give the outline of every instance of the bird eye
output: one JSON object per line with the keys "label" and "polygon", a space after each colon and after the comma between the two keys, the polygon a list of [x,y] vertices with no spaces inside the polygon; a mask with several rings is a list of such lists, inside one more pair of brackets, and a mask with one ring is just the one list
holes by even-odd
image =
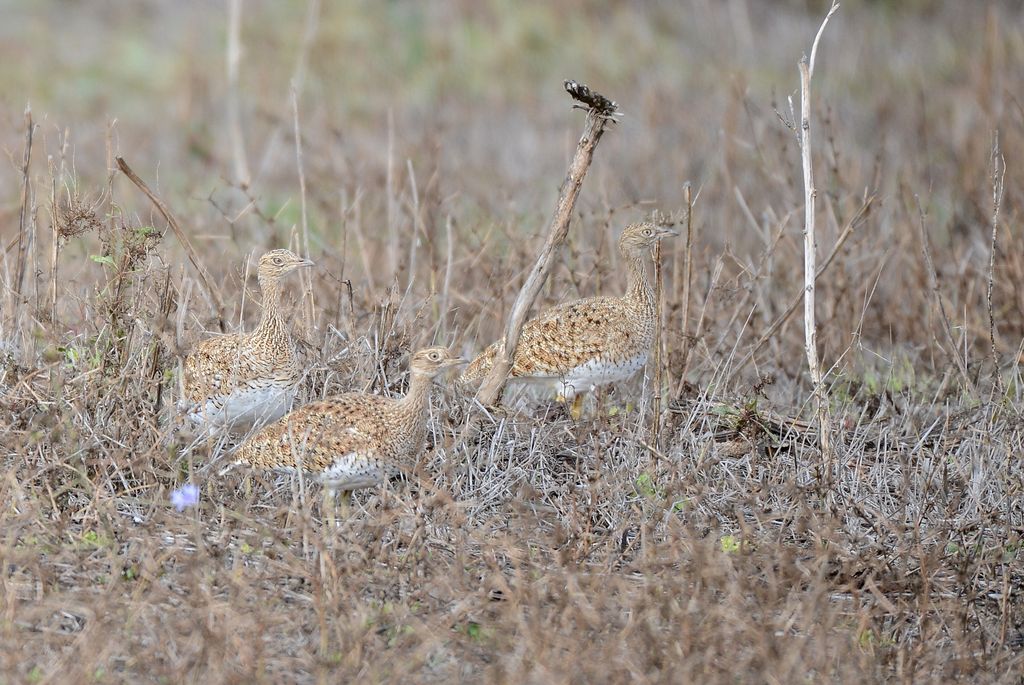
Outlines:
{"label": "bird eye", "polygon": [[272,260],[275,265],[282,265],[284,260],[280,257],[276,257]]}
{"label": "bird eye", "polygon": [[437,351],[430,353],[429,358],[433,361],[437,361],[440,359],[440,355]]}
{"label": "bird eye", "polygon": [[651,236],[653,233],[651,229],[649,228],[645,229],[644,228],[643,234],[646,236]]}

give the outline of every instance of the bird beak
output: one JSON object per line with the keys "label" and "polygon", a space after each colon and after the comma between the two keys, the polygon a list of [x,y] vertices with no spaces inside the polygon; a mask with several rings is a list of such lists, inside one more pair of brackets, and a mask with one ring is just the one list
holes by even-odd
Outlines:
{"label": "bird beak", "polygon": [[678,231],[669,228],[659,227],[657,230],[656,236],[659,240],[672,237],[675,237],[679,235]]}
{"label": "bird beak", "polygon": [[311,267],[315,266],[315,264],[312,260],[308,259],[302,259],[298,264],[299,267]]}
{"label": "bird beak", "polygon": [[464,358],[455,358],[453,359],[448,359],[444,364],[445,368],[450,368],[464,365],[469,363],[469,360]]}

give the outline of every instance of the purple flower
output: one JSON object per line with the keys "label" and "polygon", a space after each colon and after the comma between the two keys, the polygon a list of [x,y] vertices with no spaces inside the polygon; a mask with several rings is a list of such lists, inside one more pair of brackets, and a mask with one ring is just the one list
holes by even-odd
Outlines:
{"label": "purple flower", "polygon": [[180,488],[172,491],[170,495],[170,501],[177,511],[180,512],[189,507],[196,506],[199,501],[200,490],[198,486],[193,484],[186,484]]}

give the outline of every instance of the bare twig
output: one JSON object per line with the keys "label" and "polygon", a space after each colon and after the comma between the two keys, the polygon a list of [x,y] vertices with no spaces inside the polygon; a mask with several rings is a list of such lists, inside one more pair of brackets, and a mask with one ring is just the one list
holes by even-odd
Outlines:
{"label": "bare twig", "polygon": [[661,245],[660,240],[655,246],[653,253],[654,261],[655,296],[655,343],[653,365],[654,369],[654,389],[652,401],[653,408],[652,425],[652,438],[655,444],[660,446],[660,436],[664,370],[663,365],[665,357],[663,350],[663,329],[664,305],[663,282],[661,258]]}
{"label": "bare twig", "polygon": [[147,196],[167,222],[185,250],[189,260],[197,270],[209,295],[212,299],[217,309],[219,324],[222,330],[224,326],[224,310],[219,291],[214,285],[209,274],[199,259],[194,248],[169,209],[165,204],[131,168],[122,157],[118,156],[115,160],[121,172]]}
{"label": "bare twig", "polygon": [[503,341],[495,357],[491,371],[482,383],[475,398],[484,406],[493,405],[499,397],[504,386],[522,329],[530,310],[552,267],[556,253],[566,239],[572,212],[597,145],[616,111],[616,104],[575,81],[566,81],[565,86],[570,95],[588,105],[585,127],[566,177],[562,184],[556,208],[548,228],[546,241],[535,264],[519,292],[508,321]]}
{"label": "bare twig", "polygon": [[389,108],[387,116],[388,137],[386,151],[386,173],[385,188],[387,207],[386,215],[387,219],[389,271],[388,285],[398,280],[399,256],[399,243],[397,221],[397,213],[398,201],[396,195],[396,186],[394,164],[394,116],[393,109]]}
{"label": "bare twig", "polygon": [[992,198],[993,202],[992,219],[992,229],[988,280],[987,287],[987,305],[989,321],[989,330],[990,352],[994,376],[997,386],[1001,387],[1001,382],[996,344],[996,329],[993,298],[994,286],[994,271],[1000,211],[1004,186],[1005,168],[1005,160],[1001,153],[999,145],[999,135],[997,130],[994,135],[991,157],[992,175]]}
{"label": "bare twig", "polygon": [[25,130],[25,142],[22,169],[22,182],[21,203],[19,217],[18,252],[17,269],[14,284],[19,297],[22,293],[23,283],[26,270],[27,254],[31,240],[28,234],[30,228],[29,216],[31,212],[31,196],[30,167],[34,128],[31,107],[27,105],[24,112]]}
{"label": "bare twig", "polygon": [[816,257],[815,211],[816,190],[813,175],[811,130],[810,123],[812,111],[811,100],[811,84],[818,45],[828,21],[839,8],[838,2],[833,0],[832,6],[820,26],[813,42],[810,59],[804,57],[799,64],[801,79],[801,131],[800,138],[805,196],[804,263],[804,307],[805,349],[816,402],[819,425],[820,445],[827,459],[831,459],[830,432],[830,423],[821,367],[818,356],[816,338],[815,295],[815,282],[817,278]]}
{"label": "bare twig", "polygon": [[48,157],[48,164],[51,186],[51,196],[50,200],[52,229],[51,258],[50,308],[50,321],[56,325],[57,317],[57,290],[60,241],[59,222],[59,208],[57,198],[57,175],[54,170],[52,157]]}
{"label": "bare twig", "polygon": [[[302,252],[307,258],[310,254],[308,232],[307,197],[303,158],[301,130],[298,106],[298,93],[293,84],[291,93],[292,99],[296,160],[300,189],[301,227]],[[312,285],[312,275],[303,271],[299,273],[303,288],[303,298],[305,302],[306,324],[308,330],[313,330],[315,323],[315,306]]]}
{"label": "bare twig", "polygon": [[447,342],[450,300],[450,286],[454,261],[454,219],[450,213],[446,219],[445,227],[446,233],[446,266],[442,285],[440,313],[442,338]]}
{"label": "bare twig", "polygon": [[690,294],[692,278],[692,260],[693,226],[692,218],[694,206],[691,184],[687,183],[684,187],[684,197],[687,208],[684,279],[683,284],[683,307],[682,324],[683,342],[682,369],[679,390],[681,391],[688,370],[689,358],[692,347],[692,339],[689,333]]}

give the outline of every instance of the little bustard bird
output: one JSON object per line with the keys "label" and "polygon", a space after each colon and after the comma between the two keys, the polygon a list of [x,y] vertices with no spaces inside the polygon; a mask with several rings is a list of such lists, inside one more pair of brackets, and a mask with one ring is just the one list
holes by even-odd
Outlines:
{"label": "little bustard bird", "polygon": [[290,409],[302,376],[302,369],[294,342],[279,311],[281,296],[281,279],[296,269],[313,266],[313,262],[299,257],[289,250],[279,249],[265,253],[259,260],[258,279],[262,294],[262,315],[258,326],[250,333],[217,336],[200,342],[184,361],[182,380],[182,396],[179,408],[193,424],[211,429],[246,430],[257,424],[276,420]]}
{"label": "little bustard bird", "polygon": [[[652,248],[662,239],[678,234],[674,231],[648,223],[638,223],[627,226],[620,237],[619,248],[628,271],[627,293],[621,297],[594,297],[567,302],[547,310],[525,324],[521,333],[509,374],[509,382],[527,382],[556,389],[562,398],[572,402],[572,416],[579,419],[584,394],[597,387],[629,378],[647,363],[655,332],[656,310],[654,294],[647,272],[647,263],[651,261]],[[501,341],[491,345],[472,361],[458,381],[465,388],[477,383],[490,371]]]}
{"label": "little bustard bird", "polygon": [[406,396],[396,399],[362,393],[349,393],[306,404],[250,437],[235,453],[234,462],[257,468],[288,472],[300,470],[318,479],[325,488],[325,507],[333,517],[333,506],[327,507],[339,490],[343,493],[342,503],[347,511],[352,490],[374,486],[412,468],[425,447],[427,414],[433,382],[446,370],[466,361],[452,356],[445,347],[432,347],[417,351],[411,358],[409,387]]}

